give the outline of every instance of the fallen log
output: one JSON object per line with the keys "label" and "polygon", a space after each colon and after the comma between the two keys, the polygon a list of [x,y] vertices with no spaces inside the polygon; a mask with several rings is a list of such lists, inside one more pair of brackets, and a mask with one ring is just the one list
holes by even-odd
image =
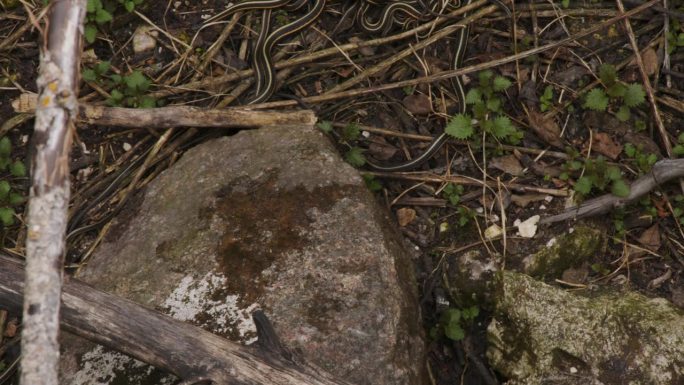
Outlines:
{"label": "fallen log", "polygon": [[[172,106],[142,109],[100,106],[86,103],[79,103],[79,111],[75,121],[82,123],[109,126],[156,128],[179,127],[254,128],[258,127],[291,125],[302,126],[310,126],[315,124],[317,120],[315,113],[310,110],[277,111],[271,110],[252,110],[245,108],[215,109],[209,109],[187,106]],[[16,113],[33,113],[36,108],[37,98],[36,94],[23,94],[11,103]]]}
{"label": "fallen log", "polygon": [[[63,285],[61,327],[66,331],[116,350],[167,371],[191,383],[270,385],[349,385],[349,383],[336,378],[320,369],[288,353],[275,338],[269,324],[261,314],[255,315],[259,334],[259,342],[251,346],[244,346],[234,343],[195,326],[179,321],[125,299],[103,292],[77,280],[66,278]],[[13,258],[0,255],[0,305],[17,314],[21,314],[24,273],[23,263]]]}

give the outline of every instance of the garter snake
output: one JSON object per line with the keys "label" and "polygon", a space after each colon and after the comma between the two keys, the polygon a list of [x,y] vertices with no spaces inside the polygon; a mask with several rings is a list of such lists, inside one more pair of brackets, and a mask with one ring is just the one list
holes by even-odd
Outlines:
{"label": "garter snake", "polygon": [[[393,165],[380,165],[367,161],[370,167],[379,171],[390,172],[407,171],[415,168],[427,162],[444,144],[448,138],[447,132],[443,132],[432,141],[428,147],[417,157],[405,162]],[[454,53],[451,66],[453,70],[458,69],[461,65],[466,49],[469,32],[469,26],[466,25],[460,30],[457,38],[456,49]],[[455,77],[451,79],[452,86],[457,94],[459,106],[459,110],[462,114],[466,109],[466,101],[465,103],[466,94],[460,77]],[[488,0],[504,10],[510,17],[511,13],[507,6],[499,0]],[[466,0],[464,5],[468,5],[474,0]],[[462,16],[467,17],[467,13]]]}
{"label": "garter snake", "polygon": [[[305,28],[318,18],[326,4],[326,0],[308,0],[309,6],[307,13],[298,19],[270,32],[271,12],[274,8],[283,7],[288,10],[300,9],[308,1],[304,0],[291,1],[287,0],[246,0],[228,7],[206,21],[211,22],[240,11],[249,10],[262,10],[262,27],[255,48],[253,63],[257,85],[255,96],[247,103],[252,104],[267,101],[276,89],[276,80],[270,53],[278,41]],[[421,0],[388,2],[376,0],[366,0],[360,6],[357,13],[358,24],[369,32],[387,32],[393,23],[400,22],[397,13],[404,13],[407,17],[419,20],[441,8],[455,8],[471,4],[473,0],[466,0],[463,4],[459,1],[431,1]],[[440,149],[447,139],[447,134],[443,133],[436,137],[422,154],[415,158],[400,164],[386,166],[368,162],[371,167],[377,170],[389,172],[410,170],[426,162]],[[466,25],[459,32],[451,65],[452,69],[458,69],[461,65],[466,49],[470,27]],[[466,94],[460,77],[454,77],[452,81],[452,86],[456,92],[459,102],[459,111],[464,112],[466,108],[465,98]],[[370,5],[384,5],[378,21],[370,21],[366,16]],[[500,0],[488,0],[504,10],[510,18],[510,9]]]}
{"label": "garter snake", "polygon": [[[237,12],[248,10],[263,10],[261,28],[254,48],[253,61],[256,83],[256,90],[255,95],[247,104],[254,104],[264,102],[270,98],[276,88],[275,73],[271,57],[271,52],[276,43],[284,38],[304,29],[319,17],[326,4],[326,0],[315,0],[311,1],[303,0],[248,0],[232,5],[206,21],[212,22]],[[272,10],[281,7],[289,11],[294,11],[303,7],[308,2],[310,7],[305,15],[270,32]]]}

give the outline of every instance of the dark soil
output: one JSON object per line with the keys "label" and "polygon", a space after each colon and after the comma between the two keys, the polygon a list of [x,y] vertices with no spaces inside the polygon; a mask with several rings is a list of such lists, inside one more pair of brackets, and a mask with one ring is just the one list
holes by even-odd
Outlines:
{"label": "dark soil", "polygon": [[[507,242],[506,249],[507,268],[514,268],[522,258],[543,248],[549,240],[567,233],[577,223],[565,222],[540,227],[533,239],[517,236],[513,221],[562,212],[566,203],[562,193],[574,191],[584,168],[572,169],[570,162],[603,156],[609,166],[618,167],[626,184],[649,170],[636,159],[654,153],[659,160],[667,156],[648,100],[631,109],[631,116],[624,122],[615,117],[620,105],[611,102],[606,113],[586,108],[584,87],[598,77],[600,63],[615,64],[620,82],[643,84],[639,68],[633,64],[618,66],[634,55],[621,22],[573,43],[492,68],[494,76],[504,76],[513,83],[502,95],[501,116],[508,116],[523,134],[515,152],[505,140],[487,133],[484,152],[481,132],[466,141],[452,140],[410,178],[400,175],[375,175],[378,198],[399,217],[401,232],[424,253],[417,270],[426,331],[429,335],[446,309],[469,306],[448,297],[441,281],[441,258],[476,249],[495,259],[505,252],[501,240],[482,242],[485,229],[501,221],[501,208],[494,194],[500,194],[506,215]],[[297,100],[318,113],[320,120],[334,122],[331,135],[344,155],[353,147],[363,148],[364,156],[384,164],[398,163],[420,155],[430,143],[388,134],[379,130],[436,137],[460,109],[451,81],[423,83],[318,103],[305,100],[354,77],[361,67],[370,68],[422,39],[414,37],[350,53],[350,57],[330,56],[295,67],[272,100]],[[684,223],[684,201],[680,187],[676,183],[663,185],[640,202],[587,222],[611,237],[601,253],[581,268],[588,272],[582,284],[612,285],[615,281],[651,296],[664,297],[684,307],[684,234],[679,222]],[[148,150],[164,132],[160,130],[91,126],[79,126],[73,152],[73,200],[71,230],[78,230],[69,240],[67,263],[72,270],[88,259],[104,225],[130,198],[120,192],[128,188],[134,173]],[[192,80],[201,57],[221,34],[224,24],[202,29],[205,17],[225,8],[224,1],[210,1],[145,5],[140,11],[177,41],[159,33],[159,49],[143,54],[134,54],[130,41],[135,29],[145,21],[119,10],[112,24],[102,27],[97,42],[86,47],[97,57],[84,66],[110,60],[114,72],[125,75],[137,69],[151,78],[150,92],[182,86]],[[509,20],[501,10],[477,21],[471,29],[463,66],[488,62],[565,38],[600,23],[615,14],[615,4],[572,0],[570,10],[575,16],[559,19],[547,0],[515,5],[517,44],[512,44]],[[429,342],[428,364],[434,384],[493,384],[505,381],[487,366],[485,330],[492,310],[482,305],[478,318],[466,327],[466,338],[456,342],[437,333]],[[630,19],[645,60],[655,61],[655,71],[648,76],[657,96],[680,100],[684,94],[684,46],[672,51],[670,71],[663,68],[663,13],[654,8]],[[0,49],[0,123],[17,116],[10,103],[24,91],[36,92],[39,36],[32,28],[7,48]],[[423,49],[360,83],[357,87],[374,87],[449,70],[457,42],[454,35]],[[301,42],[290,48],[287,58],[307,54],[319,44],[325,47],[381,37],[361,30],[359,26],[342,17],[341,3],[332,1],[315,26],[328,35],[325,39],[310,31],[293,36]],[[184,150],[212,136],[233,134],[230,130],[190,133],[179,127],[160,155],[144,170],[130,196],[178,158]],[[199,79],[206,79],[250,67],[250,59],[239,57],[243,36],[244,18]],[[157,100],[157,105],[182,104],[214,108],[238,83],[214,84],[201,92],[183,92]],[[682,105],[658,103],[669,141],[675,146],[684,130]],[[12,158],[26,160],[33,121],[29,120],[5,133],[15,144]],[[27,21],[23,8],[0,10],[0,37],[5,38]],[[2,228],[4,251],[22,257],[24,233],[20,220],[17,225]],[[106,79],[96,85],[83,83],[80,94],[88,103],[104,104],[112,88]],[[452,176],[469,177],[456,203],[443,192],[447,184],[434,181]],[[0,376],[17,354],[4,337],[0,350]],[[669,23],[675,34],[682,34],[682,1],[671,1],[670,8],[678,10]],[[14,189],[27,192],[27,178],[10,179]],[[477,72],[464,78],[466,90],[478,86]],[[546,87],[554,91],[547,110],[541,111]],[[582,199],[611,192],[609,186],[602,191],[595,188]],[[532,122],[529,114],[548,117],[547,123]],[[647,253],[629,253],[628,245],[648,249]],[[236,100],[243,105],[250,99],[251,89]],[[478,183],[485,178],[496,186],[486,190]],[[639,149],[637,156],[624,151],[629,144]],[[183,44],[194,44],[187,57]],[[19,220],[25,208],[16,207]],[[120,174],[121,183],[109,188]],[[388,35],[402,31],[398,25]],[[540,191],[555,191],[554,197]],[[7,315],[16,322],[18,314]]]}

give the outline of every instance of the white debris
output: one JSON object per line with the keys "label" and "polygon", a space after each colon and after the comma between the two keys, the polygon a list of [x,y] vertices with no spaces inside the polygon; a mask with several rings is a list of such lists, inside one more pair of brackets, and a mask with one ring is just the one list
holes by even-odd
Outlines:
{"label": "white debris", "polygon": [[538,223],[540,219],[540,215],[534,215],[518,225],[518,230],[521,237],[528,238],[533,238],[536,233]]}

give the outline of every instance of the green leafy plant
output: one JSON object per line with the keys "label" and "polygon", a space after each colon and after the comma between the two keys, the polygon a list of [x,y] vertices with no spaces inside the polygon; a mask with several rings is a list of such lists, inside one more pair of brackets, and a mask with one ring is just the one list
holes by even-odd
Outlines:
{"label": "green leafy plant", "polygon": [[382,187],[381,183],[372,175],[368,174],[364,174],[363,177],[365,183],[368,189],[373,192],[379,191],[383,188]]}
{"label": "green leafy plant", "polygon": [[[10,139],[3,136],[0,140],[0,171],[5,177],[0,179],[0,223],[4,226],[10,226],[14,224],[14,218],[16,214],[15,207],[25,203],[25,198],[21,193],[17,192],[16,187],[11,182],[13,178],[22,178],[26,176],[26,168],[24,164],[21,160],[11,160],[12,145]],[[9,175],[5,174],[9,171]]]}
{"label": "green leafy plant", "polygon": [[473,138],[475,131],[473,124],[473,118],[477,121],[481,130],[492,136],[497,140],[515,144],[519,142],[523,135],[503,112],[502,107],[503,102],[502,93],[512,85],[511,81],[501,76],[494,76],[493,71],[488,70],[478,73],[478,86],[469,90],[464,101],[469,107],[469,111],[455,115],[446,126],[445,132],[455,138],[464,140]]}
{"label": "green leafy plant", "polygon": [[326,134],[328,134],[332,132],[333,128],[332,122],[328,121],[321,121],[316,124],[316,127]]}
{"label": "green leafy plant", "polygon": [[361,133],[361,129],[357,123],[353,122],[345,126],[342,131],[342,139],[349,148],[349,149],[344,156],[345,161],[351,165],[358,168],[366,164],[366,159],[363,153],[364,151],[362,148],[349,144],[357,141],[360,137]]}
{"label": "green leafy plant", "polygon": [[672,150],[673,154],[679,156],[683,156],[684,154],[684,132],[683,132],[678,136],[678,140],[677,145],[674,146]]}
{"label": "green leafy plant", "polygon": [[673,209],[674,219],[680,223],[682,225],[684,225],[684,195],[680,194],[679,194],[674,197],[674,201],[675,203]]}
{"label": "green leafy plant", "polygon": [[462,195],[464,191],[464,187],[462,185],[458,185],[453,183],[449,183],[444,187],[442,191],[442,195],[447,199],[448,199],[451,204],[455,206],[459,204]]}
{"label": "green leafy plant", "polygon": [[545,112],[549,110],[553,104],[553,88],[551,85],[547,85],[549,86],[546,86],[544,92],[540,98],[540,110],[541,112]]}
{"label": "green leafy plant", "polygon": [[631,116],[631,109],[645,102],[645,92],[642,85],[634,83],[626,84],[618,80],[616,68],[612,65],[608,64],[602,64],[599,68],[599,77],[603,87],[596,87],[588,91],[585,97],[583,107],[597,111],[606,112],[610,104],[616,117],[622,121],[628,121]]}
{"label": "green leafy plant", "polygon": [[84,38],[89,44],[94,42],[96,39],[98,31],[103,25],[112,21],[114,15],[118,8],[122,7],[129,13],[134,11],[135,7],[142,4],[144,0],[87,0],[86,7],[86,17],[84,31]]}
{"label": "green leafy plant", "polygon": [[148,90],[152,81],[141,72],[136,70],[127,75],[122,75],[115,73],[111,73],[111,64],[107,61],[103,61],[90,68],[85,68],[82,72],[82,77],[85,81],[95,83],[102,87],[111,89],[110,96],[106,101],[107,105],[140,108],[152,108],[157,106],[161,103],[154,98],[145,94]]}
{"label": "green leafy plant", "polygon": [[433,338],[437,338],[442,335],[454,341],[459,341],[465,338],[465,328],[472,323],[479,314],[479,309],[476,305],[462,309],[454,308],[450,308],[443,312],[436,327],[433,328],[430,333]]}
{"label": "green leafy plant", "polygon": [[642,174],[649,172],[654,164],[657,162],[657,158],[656,154],[643,152],[643,145],[635,146],[630,143],[626,143],[623,149],[623,153],[627,156],[631,162],[639,171],[641,175]]}
{"label": "green leafy plant", "polygon": [[668,43],[668,53],[672,54],[680,47],[684,47],[684,30],[682,27],[682,23],[676,18],[670,18],[670,30],[667,35]]}
{"label": "green leafy plant", "polygon": [[577,179],[574,186],[575,191],[582,197],[586,197],[595,189],[599,191],[606,191],[609,187],[611,193],[619,197],[627,197],[630,192],[629,187],[622,177],[621,170],[616,166],[608,165],[604,157],[600,156],[595,159],[587,159],[584,163],[584,175]]}

